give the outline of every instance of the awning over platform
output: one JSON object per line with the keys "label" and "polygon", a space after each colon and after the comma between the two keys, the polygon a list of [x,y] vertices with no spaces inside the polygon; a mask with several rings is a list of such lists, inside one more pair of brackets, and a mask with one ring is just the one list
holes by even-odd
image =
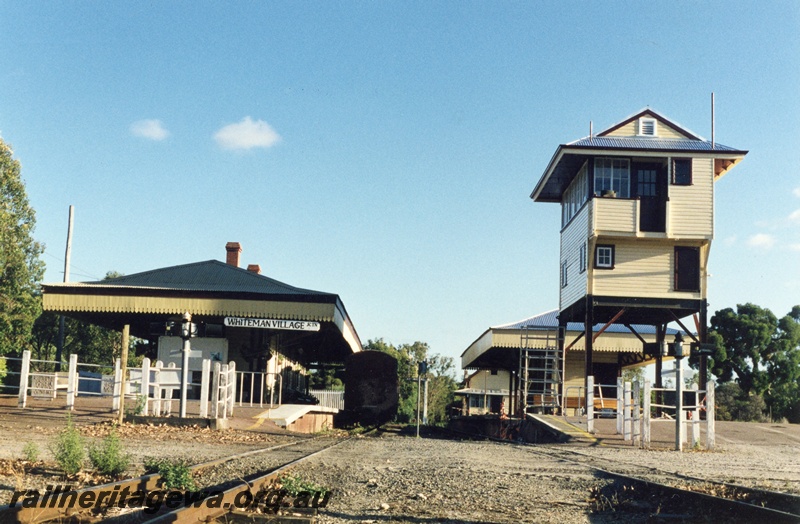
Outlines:
{"label": "awning over platform", "polygon": [[[549,346],[553,347],[557,345],[558,331],[558,310],[553,310],[516,322],[489,328],[461,354],[461,364],[463,369],[501,369],[512,370],[517,369],[519,362],[519,352],[524,346],[528,349],[543,349]],[[626,326],[612,323],[593,344],[593,352],[604,352],[643,353],[643,342]],[[570,351],[585,352],[585,337],[579,337],[584,330],[583,324],[576,322],[569,322],[565,338],[565,345]],[[647,325],[632,325],[633,330],[648,342],[655,342],[655,327]],[[604,324],[596,324],[593,330],[596,334],[603,328]],[[667,335],[674,335],[677,331],[668,328]]]}
{"label": "awning over platform", "polygon": [[171,267],[94,282],[43,284],[43,307],[45,311],[63,314],[111,329],[120,330],[126,324],[131,325],[131,334],[141,338],[149,338],[153,323],[179,321],[183,312],[190,312],[193,322],[222,325],[229,317],[320,322],[319,331],[283,332],[284,337],[290,344],[292,339],[303,340],[304,345],[324,348],[334,360],[340,360],[349,354],[361,351],[361,343],[339,295],[294,287],[252,271],[214,260],[201,262]]}

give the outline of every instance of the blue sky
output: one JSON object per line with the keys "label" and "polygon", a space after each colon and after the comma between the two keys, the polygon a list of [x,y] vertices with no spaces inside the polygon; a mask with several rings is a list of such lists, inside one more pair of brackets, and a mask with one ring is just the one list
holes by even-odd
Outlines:
{"label": "blue sky", "polygon": [[710,311],[750,301],[783,315],[800,300],[800,5],[797,1],[734,2],[47,2],[2,2],[0,10],[0,136],[14,147],[37,219],[36,238],[46,244],[47,282],[61,281],[69,204],[75,206],[71,281],[95,280],[112,270],[127,274],[183,263],[224,258],[224,243],[238,240],[243,245],[242,264],[260,263],[264,274],[293,285],[340,294],[363,342],[380,336],[393,343],[427,341],[436,353],[456,357],[489,326],[515,321],[558,306],[558,205],[534,204],[528,196],[558,145],[588,135],[590,120],[599,131],[648,106],[701,135],[710,137],[710,92],[716,92],[716,140],[751,153],[716,186],[716,235],[711,254]]}

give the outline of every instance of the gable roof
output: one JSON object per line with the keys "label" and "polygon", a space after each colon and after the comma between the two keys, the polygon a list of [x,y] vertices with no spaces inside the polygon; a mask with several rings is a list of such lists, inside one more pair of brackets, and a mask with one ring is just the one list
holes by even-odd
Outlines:
{"label": "gable roof", "polygon": [[[530,196],[533,200],[543,202],[560,202],[563,193],[568,187],[585,161],[592,156],[615,154],[628,154],[632,156],[644,156],[651,152],[656,154],[675,153],[716,159],[719,165],[715,167],[715,179],[719,178],[734,165],[743,159],[748,152],[704,139],[695,133],[665,117],[653,109],[645,108],[595,135],[591,135],[559,146],[553,156]],[[672,132],[669,137],[647,136],[622,136],[613,134],[641,117],[650,117],[667,126]]]}
{"label": "gable roof", "polygon": [[596,134],[599,137],[606,136],[632,122],[644,117],[654,118],[660,122],[667,125],[686,137],[693,140],[698,140],[705,141],[705,139],[681,125],[667,118],[651,108],[643,108],[643,109],[602,131]]}

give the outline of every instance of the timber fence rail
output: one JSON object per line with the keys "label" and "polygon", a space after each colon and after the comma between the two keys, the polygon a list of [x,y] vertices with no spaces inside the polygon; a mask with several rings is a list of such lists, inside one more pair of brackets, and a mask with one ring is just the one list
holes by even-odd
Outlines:
{"label": "timber fence rail", "polygon": [[[708,381],[705,390],[699,390],[695,383],[690,390],[681,390],[684,399],[681,411],[677,411],[677,389],[659,388],[651,387],[650,381],[645,381],[643,396],[642,447],[650,448],[651,436],[652,411],[656,409],[675,413],[674,419],[676,424],[680,442],[689,444],[693,448],[701,445],[701,425],[705,422],[705,449],[712,450],[716,447],[715,430],[715,382]],[[657,398],[659,393],[666,398],[670,393],[675,400],[675,404],[653,402],[653,398]],[[705,421],[701,421],[701,414],[705,412]],[[691,440],[687,439],[690,433]]]}

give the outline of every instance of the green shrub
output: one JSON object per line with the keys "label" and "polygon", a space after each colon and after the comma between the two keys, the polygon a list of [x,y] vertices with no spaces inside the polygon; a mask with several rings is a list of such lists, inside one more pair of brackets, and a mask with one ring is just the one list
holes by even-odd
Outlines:
{"label": "green shrub", "polygon": [[130,416],[139,416],[144,414],[145,409],[148,398],[143,394],[137,395],[135,404],[130,408],[126,410],[126,414]]}
{"label": "green shrub", "polygon": [[194,490],[196,486],[191,471],[189,463],[184,459],[145,458],[143,463],[146,474],[157,473],[161,476],[161,486],[166,489],[189,490]]}
{"label": "green shrub", "polygon": [[102,475],[119,476],[127,469],[130,463],[130,456],[123,452],[122,444],[114,428],[111,431],[103,440],[99,446],[91,446],[88,451],[90,461],[94,469]]}
{"label": "green shrub", "polygon": [[22,451],[24,459],[29,462],[37,462],[40,455],[40,451],[37,445],[33,442],[27,442]]}
{"label": "green shrub", "polygon": [[298,477],[288,476],[284,476],[279,481],[283,490],[284,488],[289,495],[296,496],[303,493],[314,495],[327,493],[328,489],[317,485],[311,482]]}
{"label": "green shrub", "polygon": [[85,458],[85,453],[83,439],[74,424],[71,415],[67,414],[67,426],[58,435],[51,448],[51,451],[59,467],[68,475],[74,475],[82,469]]}

